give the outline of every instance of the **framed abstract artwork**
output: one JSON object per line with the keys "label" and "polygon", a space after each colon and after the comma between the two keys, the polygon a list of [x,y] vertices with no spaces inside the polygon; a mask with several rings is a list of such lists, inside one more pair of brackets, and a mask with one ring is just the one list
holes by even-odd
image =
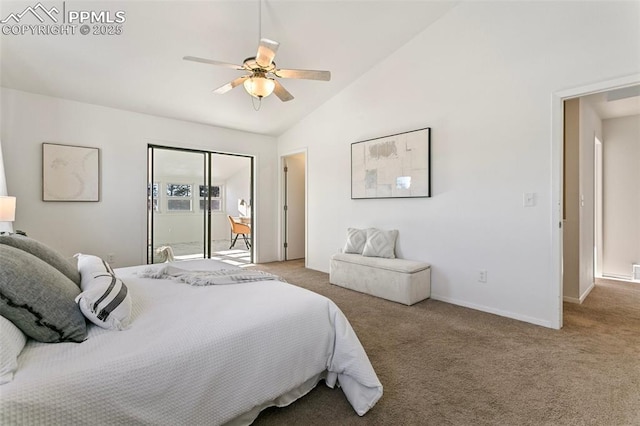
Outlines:
{"label": "framed abstract artwork", "polygon": [[100,200],[100,153],[98,148],[65,145],[50,143],[42,143],[43,172],[42,177],[43,201],[89,201],[96,202]]}
{"label": "framed abstract artwork", "polygon": [[431,169],[430,165],[431,147],[431,128],[424,128],[418,130],[357,142],[351,144],[351,199],[431,197]]}

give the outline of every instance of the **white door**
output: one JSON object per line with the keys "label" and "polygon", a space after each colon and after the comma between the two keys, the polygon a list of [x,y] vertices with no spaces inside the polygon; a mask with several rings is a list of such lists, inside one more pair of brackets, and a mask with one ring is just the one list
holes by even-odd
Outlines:
{"label": "white door", "polygon": [[298,153],[284,158],[285,205],[284,206],[284,246],[285,260],[289,260],[305,258],[305,169],[306,157],[304,153]]}

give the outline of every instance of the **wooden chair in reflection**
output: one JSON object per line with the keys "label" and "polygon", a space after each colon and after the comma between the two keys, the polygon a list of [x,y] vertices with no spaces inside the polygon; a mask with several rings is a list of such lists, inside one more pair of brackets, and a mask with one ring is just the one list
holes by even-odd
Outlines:
{"label": "wooden chair in reflection", "polygon": [[241,235],[245,243],[247,250],[251,250],[251,243],[249,238],[248,238],[251,233],[251,228],[249,225],[237,222],[236,222],[232,216],[228,215],[229,223],[230,221],[232,242],[229,248],[233,248],[235,245],[239,236]]}

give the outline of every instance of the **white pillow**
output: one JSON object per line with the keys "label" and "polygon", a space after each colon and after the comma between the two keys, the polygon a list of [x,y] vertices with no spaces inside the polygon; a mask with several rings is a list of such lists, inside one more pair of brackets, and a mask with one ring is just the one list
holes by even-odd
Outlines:
{"label": "white pillow", "polygon": [[78,270],[81,275],[84,273],[88,275],[94,272],[107,272],[113,274],[113,270],[107,262],[97,256],[78,253],[73,256],[77,259],[77,266]]}
{"label": "white pillow", "polygon": [[344,253],[349,253],[362,254],[365,244],[367,236],[367,230],[363,229],[347,228],[347,240],[343,250]]}
{"label": "white pillow", "polygon": [[383,231],[375,228],[367,229],[367,239],[362,254],[363,256],[372,257],[391,258],[395,258],[395,247],[398,234],[398,230]]}
{"label": "white pillow", "polygon": [[11,382],[17,369],[17,359],[26,343],[27,339],[23,332],[10,321],[0,315],[0,385]]}
{"label": "white pillow", "polygon": [[108,263],[98,257],[90,255],[77,254],[79,271],[81,278],[81,286],[82,292],[75,300],[84,316],[93,323],[103,328],[115,330],[122,330],[128,328],[131,317],[132,307],[131,295],[126,285],[116,276]]}

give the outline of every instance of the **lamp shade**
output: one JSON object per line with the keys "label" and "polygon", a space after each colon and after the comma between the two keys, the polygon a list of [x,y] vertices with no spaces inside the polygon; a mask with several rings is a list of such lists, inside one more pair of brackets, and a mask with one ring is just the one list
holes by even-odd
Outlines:
{"label": "lamp shade", "polygon": [[244,84],[245,90],[252,96],[258,98],[262,98],[270,95],[273,91],[275,87],[275,81],[270,78],[259,76],[255,76],[245,80],[243,84]]}
{"label": "lamp shade", "polygon": [[16,197],[10,196],[0,196],[0,222],[13,222],[15,219]]}

